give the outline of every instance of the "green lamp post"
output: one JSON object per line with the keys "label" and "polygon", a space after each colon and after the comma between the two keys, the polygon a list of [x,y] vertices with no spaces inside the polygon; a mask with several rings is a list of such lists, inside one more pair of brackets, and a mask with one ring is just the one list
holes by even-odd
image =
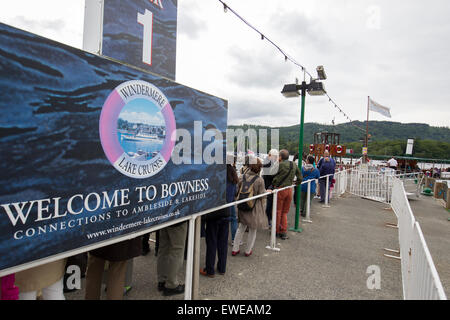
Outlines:
{"label": "green lamp post", "polygon": [[[302,165],[303,147],[304,120],[305,108],[305,104],[306,92],[311,95],[315,96],[320,95],[324,95],[326,92],[324,88],[323,83],[315,80],[325,80],[326,76],[324,71],[323,66],[317,66],[318,79],[311,79],[311,81],[308,85],[304,80],[301,85],[297,84],[285,84],[281,92],[286,98],[299,97],[297,96],[301,95],[301,106],[300,127],[299,131],[298,160],[298,166],[300,170]],[[298,187],[295,195],[296,199],[296,205],[295,226],[289,229],[290,231],[301,232],[304,230],[299,227],[300,219],[301,195],[301,187]]]}

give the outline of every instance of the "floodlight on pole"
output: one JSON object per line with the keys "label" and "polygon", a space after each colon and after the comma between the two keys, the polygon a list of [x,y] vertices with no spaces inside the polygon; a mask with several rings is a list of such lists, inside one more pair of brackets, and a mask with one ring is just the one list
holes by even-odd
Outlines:
{"label": "floodlight on pole", "polygon": [[[301,172],[303,149],[303,142],[304,124],[305,102],[306,92],[312,96],[324,95],[326,92],[323,83],[316,80],[325,80],[326,78],[325,72],[322,65],[317,68],[319,79],[311,79],[310,85],[304,81],[300,84],[296,81],[298,83],[292,84],[285,84],[281,92],[285,98],[290,98],[297,97],[301,95],[301,113],[300,122],[298,154],[298,166]],[[301,202],[300,191],[301,193],[301,187],[299,186],[296,193],[296,206],[295,227],[288,230],[302,233],[303,229],[299,227],[299,221]]]}
{"label": "floodlight on pole", "polygon": [[282,93],[284,97],[289,98],[297,97],[300,96],[299,90],[301,89],[301,86],[297,84],[285,84],[281,92]]}
{"label": "floodlight on pole", "polygon": [[321,82],[318,82],[314,80],[312,80],[308,87],[307,91],[309,95],[314,96],[324,95],[326,92],[324,86],[325,85]]}

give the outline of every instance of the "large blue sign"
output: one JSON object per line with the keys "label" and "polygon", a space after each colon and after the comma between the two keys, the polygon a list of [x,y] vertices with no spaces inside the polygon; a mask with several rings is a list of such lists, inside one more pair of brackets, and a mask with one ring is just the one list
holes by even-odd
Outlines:
{"label": "large blue sign", "polygon": [[[217,150],[225,150],[225,143],[219,139],[205,138],[210,129],[225,133],[227,125],[227,102],[218,98],[128,66],[4,25],[0,24],[0,147],[2,157],[0,164],[0,271],[32,261],[152,227],[163,222],[178,219],[225,203],[226,164],[206,164],[202,159],[206,152],[216,156]],[[184,148],[179,148],[182,139],[175,140],[178,132],[184,133]],[[182,163],[174,161],[174,155],[181,155]]]}
{"label": "large blue sign", "polygon": [[177,0],[104,0],[103,27],[102,54],[150,71],[175,81],[176,53],[177,11]]}

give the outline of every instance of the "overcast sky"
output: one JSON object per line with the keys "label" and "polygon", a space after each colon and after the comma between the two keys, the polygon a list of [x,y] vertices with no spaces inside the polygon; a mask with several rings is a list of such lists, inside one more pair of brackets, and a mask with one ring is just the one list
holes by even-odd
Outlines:
{"label": "overcast sky", "polygon": [[[370,120],[384,120],[408,123],[414,122],[450,127],[450,18],[450,0],[370,0],[325,0],[317,1],[295,0],[225,0],[227,4],[277,44],[315,76],[316,65],[324,65],[328,78],[325,82],[327,92],[352,120],[366,120],[367,96],[391,109],[391,119],[374,112],[370,112]],[[218,0],[178,0],[177,64],[176,77],[177,82],[229,100],[228,124],[255,124],[275,126],[298,125],[300,116],[300,98],[285,99],[280,93],[284,84],[304,79],[301,70],[292,63],[284,61],[284,56],[238,19],[229,10],[226,14]],[[18,0],[4,2],[0,12],[0,22],[32,32],[81,49],[83,36],[84,0]],[[305,122],[342,123],[348,120],[324,97],[306,96]]]}

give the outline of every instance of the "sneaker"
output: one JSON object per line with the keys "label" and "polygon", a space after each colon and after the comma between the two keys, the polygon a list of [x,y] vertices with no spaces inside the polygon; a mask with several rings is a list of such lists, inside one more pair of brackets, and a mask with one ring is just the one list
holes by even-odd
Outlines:
{"label": "sneaker", "polygon": [[200,269],[200,274],[207,277],[213,278],[216,276],[213,274],[208,274],[205,268],[201,268],[203,269]]}
{"label": "sneaker", "polygon": [[284,233],[285,234],[281,234],[281,238],[282,240],[286,240],[289,239],[288,235]]}
{"label": "sneaker", "polygon": [[133,286],[125,286],[124,291],[124,295],[126,295],[131,291],[132,287]]}
{"label": "sneaker", "polygon": [[232,251],[232,256],[235,256],[240,253],[240,250],[236,251]]}
{"label": "sneaker", "polygon": [[185,289],[185,285],[181,285],[181,284],[176,287],[177,288],[170,289],[172,288],[164,288],[163,294],[164,296],[168,296],[180,294],[184,293]]}
{"label": "sneaker", "polygon": [[245,253],[245,256],[248,257],[252,254],[252,249],[249,253]]}
{"label": "sneaker", "polygon": [[158,282],[158,291],[163,291],[165,288],[165,282]]}

